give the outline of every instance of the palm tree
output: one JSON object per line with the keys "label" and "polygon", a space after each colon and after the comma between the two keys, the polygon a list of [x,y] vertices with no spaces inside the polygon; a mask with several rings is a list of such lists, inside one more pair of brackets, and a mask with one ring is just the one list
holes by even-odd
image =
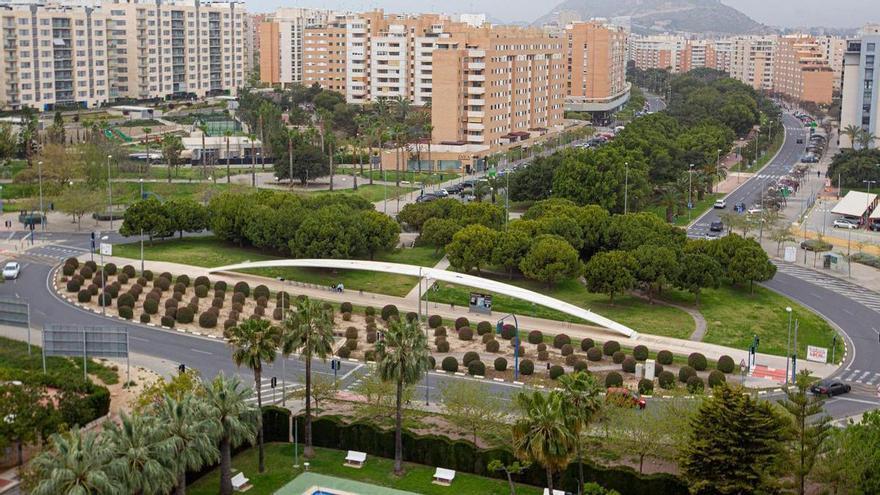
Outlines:
{"label": "palm tree", "polygon": [[211,429],[212,435],[219,439],[220,463],[220,495],[232,495],[231,472],[231,450],[246,442],[253,444],[256,438],[256,432],[260,414],[253,405],[248,402],[253,393],[250,387],[245,387],[237,376],[227,377],[221,372],[214,379],[206,389],[206,402],[211,423]]}
{"label": "palm tree", "polygon": [[405,387],[416,384],[424,375],[430,366],[427,338],[421,329],[418,321],[408,321],[392,320],[389,325],[384,338],[376,344],[377,364],[377,371],[381,380],[396,382],[395,452],[394,474],[398,476],[402,474],[402,400]]}
{"label": "palm tree", "polygon": [[230,152],[230,138],[232,135],[232,131],[228,129],[223,133],[226,139],[226,163],[227,183],[231,185],[231,173],[230,160],[231,159]]}
{"label": "palm tree", "polygon": [[569,463],[572,451],[576,450],[574,436],[565,421],[565,408],[562,396],[554,391],[548,394],[536,391],[531,394],[519,393],[514,400],[522,412],[522,417],[516,421],[513,427],[513,445],[515,455],[522,460],[536,462],[545,468],[547,477],[549,492],[553,493],[553,473],[564,469]]}
{"label": "palm tree", "polygon": [[861,127],[853,124],[851,124],[840,130],[840,134],[844,135],[848,137],[850,141],[850,148],[854,148],[858,137],[862,131]]}
{"label": "palm tree", "polygon": [[576,447],[576,457],[578,464],[578,493],[582,493],[584,484],[582,457],[582,447],[581,436],[595,416],[597,411],[602,408],[603,404],[599,396],[601,389],[594,375],[581,371],[559,377],[565,412],[565,416],[569,423],[569,428],[574,436]]}
{"label": "palm tree", "polygon": [[51,435],[49,443],[49,448],[37,456],[31,463],[35,476],[39,480],[30,494],[35,495],[68,495],[81,494],[106,495],[124,492],[123,488],[108,473],[108,464],[111,458],[108,446],[95,432],[85,432],[76,427],[65,433]]}
{"label": "palm tree", "polygon": [[668,223],[674,223],[675,216],[682,201],[682,195],[678,184],[674,182],[670,182],[659,187],[658,190],[660,201],[665,210],[665,218]]}
{"label": "palm tree", "polygon": [[130,416],[123,412],[118,423],[110,422],[106,432],[111,458],[108,469],[114,479],[119,480],[125,487],[125,492],[144,495],[161,495],[169,492],[174,486],[176,478],[172,445],[163,434],[161,426],[152,415],[138,415]]}
{"label": "palm tree", "polygon": [[326,361],[327,356],[332,354],[334,317],[332,308],[325,307],[323,303],[304,297],[297,301],[292,310],[288,312],[284,321],[281,337],[282,354],[285,358],[296,351],[300,354],[305,363],[305,430],[304,441],[305,445],[304,456],[309,457],[314,455],[311,431],[311,361],[314,356]]}
{"label": "palm tree", "polygon": [[[271,363],[275,360],[280,334],[279,329],[266,320],[248,319],[229,330],[229,344],[233,347],[232,360],[238,366],[244,365],[253,370],[258,409],[262,412],[261,382],[263,362]],[[259,472],[261,473],[265,471],[262,421],[260,421],[257,438],[259,454]]]}
{"label": "palm tree", "polygon": [[869,131],[865,130],[861,130],[856,137],[856,141],[858,142],[860,149],[868,149],[875,140],[879,139]]}
{"label": "palm tree", "polygon": [[178,401],[167,394],[154,410],[169,443],[177,474],[176,493],[182,495],[186,494],[186,471],[199,471],[206,465],[216,463],[219,453],[216,444],[216,440],[211,431],[211,420],[207,415],[206,404],[200,400],[190,396]]}

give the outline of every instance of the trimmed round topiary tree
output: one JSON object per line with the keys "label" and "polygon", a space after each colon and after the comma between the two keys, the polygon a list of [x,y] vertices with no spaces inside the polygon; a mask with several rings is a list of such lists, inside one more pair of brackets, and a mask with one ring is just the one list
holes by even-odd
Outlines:
{"label": "trimmed round topiary tree", "polygon": [[515,337],[517,332],[515,326],[510,324],[504,324],[502,327],[501,337],[506,340],[511,340]]}
{"label": "trimmed round topiary tree", "polygon": [[653,381],[646,378],[641,378],[638,383],[638,390],[640,394],[645,395],[650,395],[653,393],[654,385]]}
{"label": "trimmed round topiary tree", "polygon": [[569,336],[565,334],[556,334],[553,339],[553,346],[558,349],[561,349],[564,345],[572,343]]}
{"label": "trimmed round topiary tree", "polygon": [[146,313],[141,313],[140,318],[140,322],[144,324],[150,323],[151,319],[150,315]]}
{"label": "trimmed round topiary tree", "polygon": [[94,270],[87,266],[83,266],[80,270],[80,275],[85,279],[91,279],[94,275]]}
{"label": "trimmed round topiary tree", "polygon": [[644,345],[638,345],[633,348],[633,356],[636,361],[642,362],[647,360],[649,356],[649,352],[648,348]]}
{"label": "trimmed round topiary tree", "polygon": [[455,320],[455,329],[458,330],[463,327],[469,327],[469,322],[468,318],[464,317],[460,317]]}
{"label": "trimmed round topiary tree", "polygon": [[366,306],[364,310],[364,315],[367,316],[375,316],[376,314],[376,309],[372,306]]}
{"label": "trimmed round topiary tree", "polygon": [[698,394],[703,392],[705,388],[705,384],[702,378],[696,375],[688,378],[687,383],[687,389],[690,393],[694,394]]}
{"label": "trimmed round topiary tree", "polygon": [[204,286],[210,288],[211,284],[210,279],[206,276],[197,276],[194,280],[193,285],[197,287],[200,286]]}
{"label": "trimmed round topiary tree", "polygon": [[595,343],[593,339],[591,338],[584,338],[580,343],[580,347],[583,352],[587,352],[590,349],[595,347]]}
{"label": "trimmed round topiary tree", "polygon": [[526,376],[534,374],[534,362],[528,359],[523,359],[519,364],[519,373]]}
{"label": "trimmed round topiary tree", "polygon": [[182,274],[176,278],[176,283],[182,284],[185,287],[189,287],[191,281],[189,276],[185,274]]}
{"label": "trimmed round topiary tree", "polygon": [[707,369],[708,365],[706,357],[700,353],[696,352],[688,355],[688,365],[698,371],[704,371]]}
{"label": "trimmed round topiary tree", "polygon": [[462,359],[462,365],[466,367],[471,361],[480,359],[480,357],[478,353],[474,351],[469,351],[464,354],[464,355]]}
{"label": "trimmed round topiary tree", "polygon": [[221,280],[214,283],[213,288],[216,291],[214,292],[219,291],[226,292],[228,288],[228,284],[224,281]]}
{"label": "trimmed round topiary tree", "polygon": [[208,287],[203,285],[198,285],[196,286],[195,287],[194,292],[197,297],[203,298],[207,297],[208,293]]}
{"label": "trimmed round topiary tree", "polygon": [[441,341],[436,341],[435,345],[436,345],[437,352],[444,353],[449,352],[450,346],[448,342],[449,341],[443,340]]}
{"label": "trimmed round topiary tree", "polygon": [[561,345],[560,351],[562,356],[568,356],[573,354],[574,350],[571,344],[567,343],[562,346]]}
{"label": "trimmed round topiary tree", "polygon": [[206,311],[199,315],[199,326],[206,328],[215,328],[217,324],[217,317],[215,313],[210,311]]}
{"label": "trimmed round topiary tree", "polygon": [[166,315],[161,317],[161,325],[164,327],[173,328],[175,324],[175,319],[170,316]]}
{"label": "trimmed round topiary tree", "polygon": [[446,356],[441,363],[441,369],[448,372],[457,372],[459,367],[458,361],[455,357],[451,356]]}
{"label": "trimmed round topiary tree", "polygon": [[664,371],[658,374],[658,383],[661,388],[668,390],[675,388],[675,376],[672,372],[668,371]]}
{"label": "trimmed round topiary tree", "polygon": [[620,373],[612,371],[607,374],[605,378],[605,388],[620,387],[623,385],[623,379]]}
{"label": "trimmed round topiary tree", "polygon": [[120,307],[126,306],[130,308],[134,308],[135,298],[131,294],[126,293],[119,296],[117,300],[117,307],[122,308]]}
{"label": "trimmed round topiary tree", "polygon": [[442,324],[442,317],[439,315],[431,315],[428,319],[428,324],[429,328],[434,329],[439,328]]}
{"label": "trimmed round topiary tree", "polygon": [[90,260],[83,263],[83,267],[88,267],[93,273],[97,271],[97,264],[94,260]]}
{"label": "trimmed round topiary tree", "polygon": [[352,313],[353,311],[353,304],[347,301],[340,304],[340,312],[343,313]]}
{"label": "trimmed round topiary tree", "polygon": [[493,331],[493,327],[491,323],[487,321],[480,321],[477,326],[477,335],[483,335],[491,333]]}
{"label": "trimmed round topiary tree", "polygon": [[62,266],[62,274],[65,276],[72,276],[75,272],[76,274],[76,266],[66,264]]}
{"label": "trimmed round topiary tree", "polygon": [[494,353],[499,351],[500,349],[500,345],[498,341],[493,339],[493,340],[488,341],[485,345],[486,351],[489,352]]}
{"label": "trimmed round topiary tree", "polygon": [[387,321],[393,316],[399,316],[399,311],[397,307],[393,304],[390,304],[383,306],[380,317],[381,316],[382,320]]}
{"label": "trimmed round topiary tree", "polygon": [[736,365],[732,357],[726,355],[722,355],[718,360],[715,368],[723,373],[728,374],[733,373],[736,367]]}
{"label": "trimmed round topiary tree", "polygon": [[484,363],[480,360],[471,361],[467,366],[468,374],[474,376],[485,376],[486,367]]}
{"label": "trimmed round topiary tree", "polygon": [[185,306],[178,308],[175,318],[178,323],[186,324],[193,323],[194,313],[189,306]]}
{"label": "trimmed round topiary tree", "polygon": [[167,291],[171,287],[171,283],[169,279],[162,277],[160,277],[154,280],[154,286],[162,291]]}
{"label": "trimmed round topiary tree", "polygon": [[143,303],[143,308],[146,313],[151,315],[158,313],[158,301],[153,298],[146,298]]}
{"label": "trimmed round topiary tree", "polygon": [[665,365],[670,365],[673,363],[674,357],[671,351],[666,350],[662,350],[657,353],[656,361],[660,364]]}
{"label": "trimmed round topiary tree", "polygon": [[609,356],[613,356],[615,353],[620,351],[620,345],[617,341],[609,340],[604,343],[602,349],[604,355]]}
{"label": "trimmed round topiary tree", "polygon": [[503,372],[506,371],[508,363],[506,359],[503,357],[499,357],[494,360],[493,366],[494,364],[494,369],[499,372]]}
{"label": "trimmed round topiary tree", "polygon": [[81,285],[78,279],[71,279],[67,281],[66,286],[66,290],[71,293],[80,291]]}
{"label": "trimmed round topiary tree", "polygon": [[91,301],[92,293],[87,289],[81,289],[77,294],[77,301],[81,303],[87,303]]}
{"label": "trimmed round topiary tree", "polygon": [[708,387],[713,388],[719,386],[726,383],[726,375],[722,371],[718,370],[712,370],[708,376]]}
{"label": "trimmed round topiary tree", "polygon": [[636,363],[636,359],[632,356],[626,356],[622,362],[621,365],[623,371],[629,373],[635,373]]}
{"label": "trimmed round topiary tree", "polygon": [[588,364],[586,360],[582,359],[578,359],[575,363],[573,367],[574,371],[588,371]]}
{"label": "trimmed round topiary tree", "polygon": [[622,351],[617,351],[612,355],[612,359],[613,363],[618,364],[622,364],[626,356]]}
{"label": "trimmed round topiary tree", "polygon": [[254,288],[253,292],[253,296],[255,299],[260,298],[264,298],[268,299],[270,296],[270,291],[266,285],[260,284]]}
{"label": "trimmed round topiary tree", "polygon": [[550,378],[554,380],[558,378],[564,374],[564,369],[563,367],[558,365],[554,365],[549,369],[548,374]]}
{"label": "trimmed round topiary tree", "polygon": [[548,351],[544,350],[546,351],[538,351],[537,356],[538,360],[541,361],[548,361],[550,356]]}
{"label": "trimmed round topiary tree", "polygon": [[686,384],[691,377],[697,376],[696,370],[690,366],[687,365],[680,368],[678,378],[679,376],[679,381]]}
{"label": "trimmed round topiary tree", "polygon": [[413,322],[417,320],[419,315],[415,312],[406,312],[405,317],[407,322]]}
{"label": "trimmed round topiary tree", "polygon": [[343,359],[347,359],[350,357],[351,351],[347,346],[343,345],[337,351],[337,356]]}
{"label": "trimmed round topiary tree", "polygon": [[543,333],[537,330],[533,330],[528,333],[527,341],[532,344],[539,344],[543,343]]}
{"label": "trimmed round topiary tree", "polygon": [[353,351],[357,349],[358,345],[358,343],[357,339],[347,339],[345,344],[349,349]]}
{"label": "trimmed round topiary tree", "polygon": [[443,336],[447,336],[447,331],[445,327],[441,326],[434,329],[434,336],[437,337]]}
{"label": "trimmed round topiary tree", "polygon": [[131,320],[133,317],[133,311],[131,307],[127,306],[123,306],[118,308],[118,310],[119,316],[125,319]]}
{"label": "trimmed round topiary tree", "polygon": [[483,334],[481,338],[483,344],[485,344],[491,341],[496,340],[494,334]]}
{"label": "trimmed round topiary tree", "polygon": [[243,281],[238,281],[233,287],[233,293],[241,293],[246,297],[250,295],[250,287],[248,283]]}
{"label": "trimmed round topiary tree", "polygon": [[78,269],[80,264],[79,261],[76,257],[70,257],[66,259],[65,258],[64,265],[70,265],[74,267],[74,269]]}
{"label": "trimmed round topiary tree", "polygon": [[348,326],[350,327],[347,327],[344,334],[347,339],[357,339],[358,337],[358,330],[357,328],[353,326]]}
{"label": "trimmed round topiary tree", "polygon": [[458,331],[458,335],[459,339],[465,341],[469,341],[473,339],[473,330],[469,327],[461,327]]}
{"label": "trimmed round topiary tree", "polygon": [[602,359],[602,352],[598,347],[593,347],[587,350],[587,359],[590,361],[597,362]]}
{"label": "trimmed round topiary tree", "polygon": [[108,292],[103,292],[98,295],[98,305],[103,307],[107,307],[112,305],[112,297]]}
{"label": "trimmed round topiary tree", "polygon": [[148,282],[153,280],[155,275],[154,274],[151,270],[144,270],[141,274],[142,277],[148,281]]}
{"label": "trimmed round topiary tree", "polygon": [[116,264],[112,263],[106,263],[104,266],[104,271],[107,275],[111,275],[111,276],[116,274],[118,269]]}

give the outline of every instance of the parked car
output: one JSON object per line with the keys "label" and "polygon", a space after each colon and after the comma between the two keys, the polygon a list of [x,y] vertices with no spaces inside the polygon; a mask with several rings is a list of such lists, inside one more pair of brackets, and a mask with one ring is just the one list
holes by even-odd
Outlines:
{"label": "parked car", "polygon": [[808,154],[804,156],[799,160],[803,163],[818,163],[819,160],[818,157],[812,154]]}
{"label": "parked car", "polygon": [[855,221],[844,218],[834,220],[833,225],[834,228],[855,229],[859,228],[859,224]]}
{"label": "parked car", "polygon": [[873,222],[869,225],[869,229],[872,231],[880,231],[880,222]]}
{"label": "parked car", "polygon": [[9,280],[13,280],[18,278],[20,274],[21,268],[20,263],[12,261],[7,263],[6,264],[3,269],[3,278]]}
{"label": "parked car", "polygon": [[456,194],[460,193],[463,189],[463,187],[459,184],[455,184],[450,186],[445,189],[446,190],[448,194]]}
{"label": "parked car", "polygon": [[713,206],[714,208],[719,209],[725,209],[726,207],[726,201],[723,199],[719,199],[717,200],[716,200]]}
{"label": "parked car", "polygon": [[755,205],[749,209],[748,208],[747,213],[751,215],[758,215],[762,213],[763,209],[760,205]]}
{"label": "parked car", "polygon": [[825,379],[813,384],[810,389],[813,394],[820,395],[825,395],[830,397],[847,393],[851,391],[851,386],[843,383],[841,381],[833,379]]}
{"label": "parked car", "polygon": [[804,142],[803,138],[797,138],[796,143],[799,144],[803,144]]}
{"label": "parked car", "polygon": [[745,211],[746,207],[744,202],[737,202],[734,206],[734,210],[737,212],[741,213]]}
{"label": "parked car", "polygon": [[445,197],[449,196],[449,191],[446,189],[440,189],[434,193],[436,195],[440,197]]}
{"label": "parked car", "polygon": [[646,405],[646,401],[637,393],[624,387],[611,387],[607,389],[605,401],[619,406],[644,409]]}
{"label": "parked car", "polygon": [[416,198],[416,202],[419,203],[434,201],[440,198],[436,195],[431,193],[425,193],[427,194],[423,194]]}
{"label": "parked car", "polygon": [[723,231],[724,227],[724,225],[722,221],[718,220],[719,221],[714,221],[710,223],[710,232],[719,232]]}

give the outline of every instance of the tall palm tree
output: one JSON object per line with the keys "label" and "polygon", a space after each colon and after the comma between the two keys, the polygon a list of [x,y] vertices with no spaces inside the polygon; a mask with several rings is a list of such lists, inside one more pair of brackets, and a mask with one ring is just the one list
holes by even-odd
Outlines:
{"label": "tall palm tree", "polygon": [[206,404],[202,401],[192,396],[188,396],[178,401],[167,394],[160,403],[155,406],[154,412],[163,429],[164,434],[170,446],[175,463],[176,475],[176,495],[186,495],[186,474],[187,470],[198,471],[206,465],[215,463],[219,456],[215,438],[212,433],[211,420],[208,416]]}
{"label": "tall palm tree", "polygon": [[303,297],[295,302],[292,310],[288,312],[282,325],[281,344],[282,354],[285,358],[292,353],[299,352],[305,363],[305,404],[306,412],[305,416],[304,455],[310,457],[314,455],[311,431],[311,361],[314,356],[326,361],[327,356],[332,354],[334,317],[332,308],[325,307],[323,303]]}
{"label": "tall palm tree", "polygon": [[260,414],[253,405],[248,402],[253,393],[250,387],[243,386],[241,381],[237,376],[227,377],[221,372],[214,379],[206,389],[205,398],[211,423],[212,434],[219,439],[220,463],[220,495],[232,495],[233,490],[231,482],[231,450],[246,442],[253,444],[256,438],[256,432]]}
{"label": "tall palm tree", "polygon": [[36,457],[31,464],[38,482],[30,493],[34,495],[77,495],[81,494],[108,495],[123,492],[123,487],[112,478],[108,471],[108,466],[111,456],[107,443],[100,438],[96,432],[85,432],[76,427],[65,433],[51,435],[49,443],[49,447]]}
{"label": "tall palm tree", "polygon": [[[239,367],[243,365],[249,368],[253,371],[257,400],[258,409],[262,411],[261,385],[263,362],[270,363],[274,362],[279,342],[280,330],[267,320],[248,319],[229,330],[229,344],[233,347],[232,358],[234,363]],[[259,472],[261,473],[265,471],[262,421],[260,421],[257,435],[259,455]]]}
{"label": "tall palm tree", "polygon": [[673,223],[677,212],[682,202],[682,195],[677,183],[671,182],[663,185],[658,188],[659,197],[661,205],[665,208],[665,218],[668,223]]}
{"label": "tall palm tree", "polygon": [[580,371],[559,377],[565,412],[565,416],[569,424],[569,428],[574,436],[576,448],[576,457],[578,464],[578,494],[583,493],[584,481],[582,459],[582,448],[581,435],[587,428],[589,424],[594,418],[598,410],[604,406],[599,394],[601,389],[594,375]]}
{"label": "tall palm tree", "polygon": [[840,130],[840,134],[847,136],[850,140],[850,148],[855,148],[857,138],[862,131],[861,127],[853,124],[851,124]]}
{"label": "tall palm tree", "polygon": [[856,141],[858,142],[860,149],[868,149],[878,138],[869,131],[865,130],[861,130],[856,137]]}
{"label": "tall palm tree", "polygon": [[108,469],[112,476],[124,486],[127,493],[146,495],[163,495],[172,489],[176,480],[172,444],[168,441],[155,417],[150,415],[138,415],[130,416],[123,412],[118,423],[110,422],[106,432],[111,458]]}
{"label": "tall palm tree", "polygon": [[572,451],[576,450],[574,436],[565,421],[565,408],[562,396],[554,391],[548,394],[536,391],[531,394],[519,393],[514,400],[522,412],[522,417],[516,421],[513,427],[513,445],[515,455],[522,460],[535,462],[544,467],[546,471],[549,492],[553,493],[553,473],[563,470],[569,463]]}
{"label": "tall palm tree", "polygon": [[230,160],[231,159],[230,152],[230,138],[232,135],[232,131],[228,129],[223,133],[226,139],[226,163],[227,183],[231,185],[231,173]]}
{"label": "tall palm tree", "polygon": [[421,329],[418,321],[408,321],[392,320],[389,325],[384,338],[376,344],[377,362],[377,371],[381,381],[393,381],[396,385],[395,449],[394,474],[402,475],[402,399],[405,387],[416,384],[424,375],[430,366],[429,353],[427,338]]}

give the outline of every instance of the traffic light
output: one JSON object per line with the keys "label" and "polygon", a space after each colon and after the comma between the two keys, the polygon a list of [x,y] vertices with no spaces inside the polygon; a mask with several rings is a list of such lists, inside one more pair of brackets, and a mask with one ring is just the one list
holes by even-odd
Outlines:
{"label": "traffic light", "polygon": [[275,388],[277,385],[277,377],[272,376],[270,380],[271,388]]}

